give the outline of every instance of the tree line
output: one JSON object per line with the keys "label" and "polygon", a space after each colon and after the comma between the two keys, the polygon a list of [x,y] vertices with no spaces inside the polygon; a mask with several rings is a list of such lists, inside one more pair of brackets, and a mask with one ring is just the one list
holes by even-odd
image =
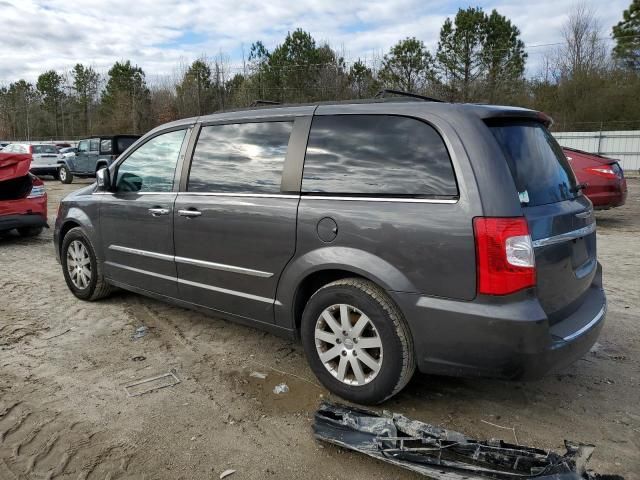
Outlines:
{"label": "tree line", "polygon": [[126,60],[116,62],[104,76],[91,66],[78,64],[67,72],[48,71],[41,74],[33,84],[22,79],[0,88],[0,139],[74,138],[99,133],[142,133],[159,124],[181,118],[252,105],[257,99],[286,103],[367,98],[384,88],[404,90],[456,102],[473,102],[518,105],[548,112],[556,121],[555,128],[562,130],[592,130],[604,125],[617,129],[640,128],[640,0],[634,0],[611,31],[615,46],[610,52],[595,13],[582,4],[574,8],[562,29],[562,41],[544,54],[539,73],[524,75],[528,54],[517,26],[495,10],[487,13],[481,8],[460,9],[453,18],[447,18],[441,28],[437,48],[431,52],[422,40],[413,37],[402,39],[379,58],[347,62],[342,54],[327,43],[318,43],[309,32],[298,29],[289,33],[283,41],[270,52],[260,40],[252,44],[240,67],[232,67],[228,56],[203,57],[177,69],[176,74],[150,83],[142,68]]}

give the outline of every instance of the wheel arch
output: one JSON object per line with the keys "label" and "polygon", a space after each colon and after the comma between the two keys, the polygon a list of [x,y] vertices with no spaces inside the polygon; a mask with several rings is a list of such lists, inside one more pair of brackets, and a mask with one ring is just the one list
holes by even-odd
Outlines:
{"label": "wheel arch", "polygon": [[[94,240],[95,227],[92,220],[89,215],[80,208],[76,207],[71,207],[66,214],[64,219],[61,224],[58,245],[58,253],[62,254],[62,244],[67,233],[73,228],[78,227],[82,228],[84,232],[88,237],[96,250],[96,246]],[[97,250],[96,253],[98,255]]]}
{"label": "wheel arch", "polygon": [[62,247],[64,239],[67,233],[72,229],[78,227],[82,226],[74,219],[68,219],[61,225],[60,230],[58,246],[58,252],[61,256],[62,252]]}
{"label": "wheel arch", "polygon": [[395,267],[379,257],[368,252],[356,249],[344,247],[326,247],[310,252],[296,259],[285,269],[280,280],[278,288],[278,301],[276,305],[276,324],[293,330],[294,335],[299,336],[299,329],[303,311],[308,299],[321,287],[336,280],[353,277],[368,280],[377,285],[385,291],[415,291],[414,287],[404,274]]}
{"label": "wheel arch", "polygon": [[95,169],[96,172],[102,168],[108,168],[109,166],[109,164],[107,160],[100,160],[98,161],[97,161]]}

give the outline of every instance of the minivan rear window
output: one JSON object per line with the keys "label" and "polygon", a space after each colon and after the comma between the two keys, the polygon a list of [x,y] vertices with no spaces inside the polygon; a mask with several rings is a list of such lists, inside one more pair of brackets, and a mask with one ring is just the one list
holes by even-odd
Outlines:
{"label": "minivan rear window", "polygon": [[520,201],[523,206],[536,206],[574,199],[577,195],[576,181],[572,170],[561,148],[551,134],[541,123],[534,121],[500,121],[498,122],[487,122],[489,127],[500,146],[505,156],[519,195]]}

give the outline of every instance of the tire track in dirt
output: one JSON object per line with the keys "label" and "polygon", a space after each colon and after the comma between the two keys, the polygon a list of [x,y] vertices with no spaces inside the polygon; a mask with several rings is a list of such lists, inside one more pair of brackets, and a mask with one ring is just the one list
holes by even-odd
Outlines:
{"label": "tire track in dirt", "polygon": [[[12,454],[4,455],[0,449],[0,474],[8,472],[1,476],[2,480],[9,478],[40,478],[51,480],[61,477],[75,476],[79,480],[87,480],[91,478],[116,478],[126,473],[133,454],[128,451],[133,449],[122,442],[109,441],[110,434],[106,434],[107,440],[97,440],[96,437],[103,432],[92,429],[91,424],[79,422],[70,422],[57,414],[53,417],[38,422],[20,441],[7,445]],[[24,422],[22,420],[12,432],[17,432],[22,429]],[[31,445],[30,452],[23,451]],[[43,432],[47,426],[50,432]],[[100,474],[92,475],[99,470]]]}
{"label": "tire track in dirt", "polygon": [[32,412],[27,410],[23,412],[17,419],[14,423],[4,430],[0,431],[0,443],[4,443],[4,440],[10,435],[18,431],[29,417],[31,416]]}

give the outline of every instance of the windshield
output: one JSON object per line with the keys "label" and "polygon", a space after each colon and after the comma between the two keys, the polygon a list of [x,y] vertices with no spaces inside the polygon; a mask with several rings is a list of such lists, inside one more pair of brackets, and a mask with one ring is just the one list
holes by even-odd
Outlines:
{"label": "windshield", "polygon": [[32,153],[35,154],[56,154],[58,153],[56,147],[53,145],[32,145]]}
{"label": "windshield", "polygon": [[578,191],[574,174],[561,148],[546,128],[540,123],[533,121],[502,121],[489,123],[489,127],[500,146],[506,158],[516,186],[522,206],[534,206],[554,203],[575,198]]}

